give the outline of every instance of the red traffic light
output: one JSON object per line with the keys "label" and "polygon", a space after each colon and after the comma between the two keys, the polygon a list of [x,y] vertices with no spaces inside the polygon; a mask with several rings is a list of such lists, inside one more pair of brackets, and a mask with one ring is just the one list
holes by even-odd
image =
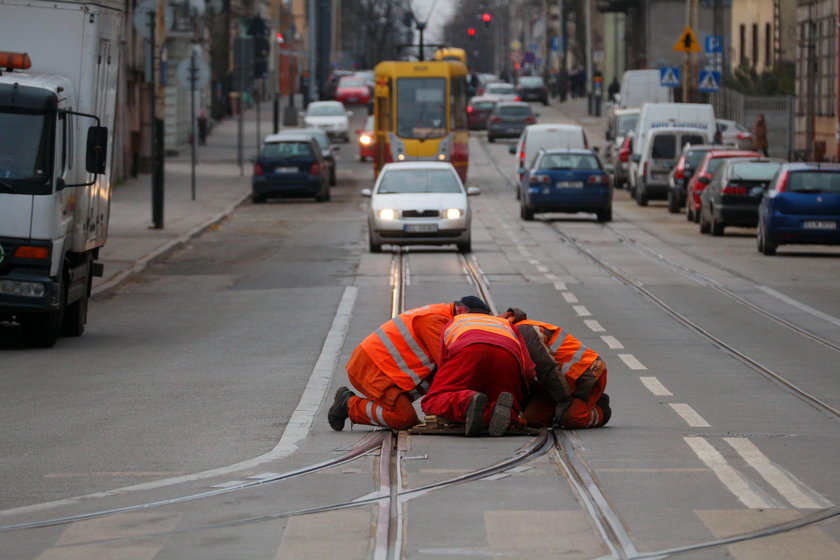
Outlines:
{"label": "red traffic light", "polygon": [[476,31],[475,28],[468,28],[467,31],[468,34],[471,38],[475,36],[476,35]]}
{"label": "red traffic light", "polygon": [[482,19],[485,24],[489,24],[491,22],[492,18],[491,14],[487,13],[485,13],[482,15]]}
{"label": "red traffic light", "polygon": [[277,44],[283,44],[285,41],[283,34],[283,33],[278,32],[277,34],[276,32],[276,40]]}

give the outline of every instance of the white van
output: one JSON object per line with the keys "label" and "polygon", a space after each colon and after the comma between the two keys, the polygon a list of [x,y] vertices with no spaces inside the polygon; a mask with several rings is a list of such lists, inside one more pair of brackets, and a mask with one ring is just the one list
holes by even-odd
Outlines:
{"label": "white van", "polygon": [[[515,172],[518,178],[517,186],[522,178],[517,171],[524,167],[528,167],[540,149],[588,149],[590,145],[582,127],[578,125],[566,124],[534,124],[526,127],[516,144],[509,147],[509,152],[516,155]],[[519,193],[517,188],[517,198]]]}
{"label": "white van", "polygon": [[711,139],[706,132],[693,128],[666,127],[653,129],[649,132],[645,148],[638,162],[638,172],[636,186],[633,193],[639,206],[646,206],[649,199],[667,199],[669,187],[669,174],[677,162],[686,144],[697,145],[710,143]]}
{"label": "white van", "polygon": [[657,68],[647,70],[629,70],[624,72],[621,82],[618,103],[618,108],[640,108],[645,103],[669,103],[673,101],[673,88],[661,86],[660,72]]}

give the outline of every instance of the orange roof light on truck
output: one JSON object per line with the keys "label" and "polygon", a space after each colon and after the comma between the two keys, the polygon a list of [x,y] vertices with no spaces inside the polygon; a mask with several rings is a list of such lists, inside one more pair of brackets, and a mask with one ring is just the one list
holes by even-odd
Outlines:
{"label": "orange roof light on truck", "polygon": [[28,53],[8,52],[0,51],[0,69],[4,68],[10,71],[15,69],[24,70],[31,68],[31,61]]}

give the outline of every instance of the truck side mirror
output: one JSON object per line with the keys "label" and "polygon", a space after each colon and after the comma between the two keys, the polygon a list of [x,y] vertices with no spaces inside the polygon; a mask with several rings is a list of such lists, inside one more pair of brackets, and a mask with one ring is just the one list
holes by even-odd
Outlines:
{"label": "truck side mirror", "polygon": [[107,160],[107,149],[108,131],[107,127],[97,126],[92,126],[88,128],[86,154],[86,172],[96,174],[104,174],[106,170]]}

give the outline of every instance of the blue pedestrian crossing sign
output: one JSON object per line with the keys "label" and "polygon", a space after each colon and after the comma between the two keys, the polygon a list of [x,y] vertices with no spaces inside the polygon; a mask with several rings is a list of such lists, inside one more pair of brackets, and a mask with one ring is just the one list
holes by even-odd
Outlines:
{"label": "blue pedestrian crossing sign", "polygon": [[699,71],[698,84],[698,91],[703,92],[719,92],[720,86],[721,73],[717,71],[703,70]]}
{"label": "blue pedestrian crossing sign", "polygon": [[666,87],[680,87],[680,71],[679,67],[662,67],[660,70],[660,85]]}

